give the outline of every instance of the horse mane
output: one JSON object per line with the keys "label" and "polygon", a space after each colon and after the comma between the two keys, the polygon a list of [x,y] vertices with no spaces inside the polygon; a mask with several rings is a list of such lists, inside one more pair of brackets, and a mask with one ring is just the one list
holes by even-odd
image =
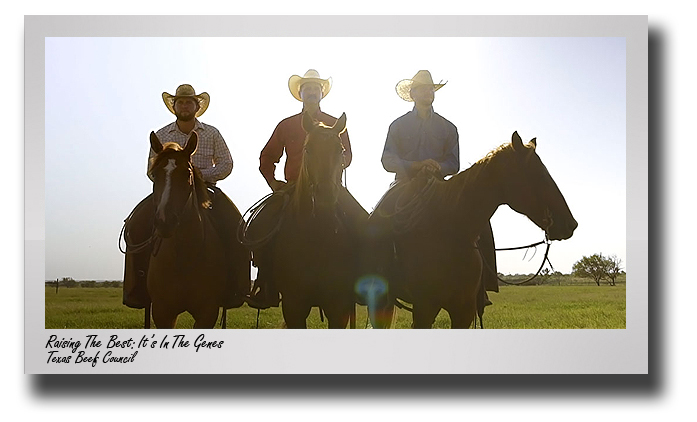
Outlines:
{"label": "horse mane", "polygon": [[495,157],[500,154],[505,154],[507,150],[512,150],[512,146],[511,142],[507,142],[502,144],[498,147],[493,149],[482,158],[474,164],[487,164]]}
{"label": "horse mane", "polygon": [[[191,161],[188,161],[192,170],[194,192],[198,202],[202,208],[210,208],[212,202],[208,193],[206,185],[199,169],[195,167]],[[163,150],[150,159],[150,164],[148,172],[150,174],[154,168],[160,165],[161,162],[170,158],[178,152],[183,151],[183,148],[175,142],[166,142],[163,146]]]}
{"label": "horse mane", "polygon": [[513,152],[512,144],[507,142],[493,149],[482,158],[477,161],[468,169],[464,170],[445,181],[440,181],[434,186],[437,189],[435,197],[437,202],[433,205],[448,210],[452,210],[459,202],[465,188],[470,185],[471,181],[477,179],[483,170],[489,167],[495,158]]}

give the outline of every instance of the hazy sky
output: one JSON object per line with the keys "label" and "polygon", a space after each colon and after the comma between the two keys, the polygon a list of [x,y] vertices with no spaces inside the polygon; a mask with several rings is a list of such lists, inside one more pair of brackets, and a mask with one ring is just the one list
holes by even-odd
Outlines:
{"label": "hazy sky", "polygon": [[[153,187],[146,175],[150,133],[175,120],[160,98],[163,91],[174,93],[178,84],[189,83],[212,96],[210,106],[200,120],[218,128],[229,145],[235,166],[230,176],[218,184],[243,212],[270,190],[258,170],[258,156],[279,121],[300,111],[302,106],[287,90],[288,77],[313,68],[334,81],[331,92],[321,103],[322,110],[337,117],[346,111],[354,158],[347,175],[347,187],[369,213],[395,177],[382,168],[380,159],[389,124],[413,106],[397,97],[394,87],[402,79],[411,78],[419,69],[430,69],[435,81],[449,81],[435,96],[434,110],[458,126],[462,171],[518,131],[525,142],[536,136],[539,154],[564,195],[579,225],[572,239],[553,243],[549,257],[556,270],[568,273],[576,260],[593,253],[616,254],[626,266],[626,114],[625,39],[617,38],[244,38],[46,38],[46,278],[122,279],[124,259],[117,242],[124,218]],[[543,238],[543,232],[527,219],[503,205],[491,219],[498,248],[530,244]],[[544,254],[541,248],[530,262],[523,252],[499,252],[499,272],[528,273],[536,271]]]}

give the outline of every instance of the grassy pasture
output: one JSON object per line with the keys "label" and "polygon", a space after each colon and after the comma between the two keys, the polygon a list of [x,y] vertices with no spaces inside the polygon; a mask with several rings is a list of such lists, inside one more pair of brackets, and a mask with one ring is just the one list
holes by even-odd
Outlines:
{"label": "grassy pasture", "polygon": [[[616,286],[576,285],[502,286],[499,293],[490,293],[490,298],[494,304],[486,308],[484,319],[485,329],[626,329],[626,285],[622,283]],[[60,288],[57,294],[55,288],[45,287],[45,329],[140,329],[143,325],[144,311],[128,308],[121,303],[122,292],[120,288],[107,287],[91,288]],[[227,311],[227,328],[254,329],[257,323],[257,310],[245,306]],[[283,319],[280,307],[262,311],[259,316],[259,328],[281,328]],[[411,328],[411,315],[408,311],[397,309],[393,325],[396,329]],[[321,322],[318,310],[314,307],[308,319],[308,328],[327,328],[327,321]],[[367,328],[367,309],[363,306],[357,306],[357,328]],[[447,312],[440,311],[433,328],[451,328]],[[193,328],[193,319],[187,312],[178,318],[177,328]]]}

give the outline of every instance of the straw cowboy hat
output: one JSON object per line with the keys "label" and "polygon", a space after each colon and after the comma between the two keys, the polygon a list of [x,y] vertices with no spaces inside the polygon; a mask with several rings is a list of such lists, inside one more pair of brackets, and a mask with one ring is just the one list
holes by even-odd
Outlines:
{"label": "straw cowboy hat", "polygon": [[298,101],[302,101],[300,94],[300,89],[303,84],[307,82],[314,82],[320,84],[322,91],[322,98],[324,98],[330,91],[332,83],[332,78],[325,79],[321,79],[318,72],[313,69],[309,69],[303,77],[296,75],[291,76],[288,82],[288,86],[291,93]]}
{"label": "straw cowboy hat", "polygon": [[192,98],[197,100],[200,106],[200,107],[195,116],[199,117],[205,112],[209,105],[210,99],[209,94],[205,92],[197,95],[193,87],[188,84],[183,84],[178,87],[174,95],[164,92],[161,94],[165,104],[171,113],[176,114],[174,108],[174,104],[177,99],[186,98]]}
{"label": "straw cowboy hat", "polygon": [[437,91],[448,82],[435,84],[432,79],[430,72],[427,70],[420,70],[413,78],[401,80],[396,86],[396,91],[400,98],[409,102],[414,102],[410,94],[410,90],[414,87],[421,85],[431,85],[434,87],[434,91]]}

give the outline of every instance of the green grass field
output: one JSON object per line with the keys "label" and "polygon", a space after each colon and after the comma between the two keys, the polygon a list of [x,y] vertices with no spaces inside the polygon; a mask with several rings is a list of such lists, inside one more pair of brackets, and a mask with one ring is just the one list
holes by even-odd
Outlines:
{"label": "green grass field", "polygon": [[[494,304],[486,308],[484,316],[484,327],[490,329],[621,329],[626,328],[626,284],[610,285],[597,285],[580,285],[502,286],[499,293],[490,293],[490,298]],[[122,292],[120,288],[107,287],[93,288],[60,288],[57,294],[55,288],[47,287],[45,291],[45,329],[139,329],[143,327],[144,311],[128,308],[121,303]],[[227,311],[227,328],[255,329],[257,322],[257,310],[245,306]],[[283,319],[280,308],[273,308],[259,312],[259,328],[281,328]],[[411,328],[411,315],[408,311],[397,309],[393,328]],[[318,310],[314,307],[308,319],[308,328],[327,328],[327,322],[321,322]],[[363,306],[357,306],[357,328],[367,328],[367,309]],[[440,311],[433,328],[451,328],[447,312]],[[193,328],[193,320],[187,312],[178,318],[177,328]]]}

